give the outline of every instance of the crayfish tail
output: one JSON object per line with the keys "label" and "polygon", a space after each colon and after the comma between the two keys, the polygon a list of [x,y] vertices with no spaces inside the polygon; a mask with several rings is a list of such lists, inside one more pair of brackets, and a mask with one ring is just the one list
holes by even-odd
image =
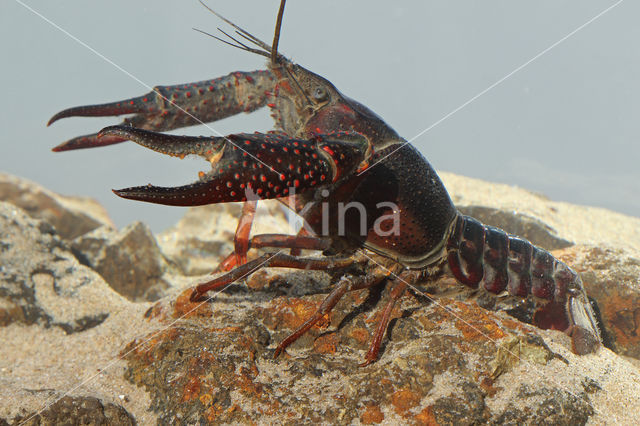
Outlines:
{"label": "crayfish tail", "polygon": [[554,329],[564,331],[572,337],[572,348],[575,353],[582,354],[593,352],[602,343],[595,315],[587,297],[582,281],[576,272],[545,250],[535,246],[528,241],[509,234],[498,228],[484,225],[475,219],[464,215],[459,215],[447,243],[447,258],[449,270],[458,281],[472,288],[482,288],[493,295],[507,292],[510,296],[523,297],[534,296],[538,308],[533,317],[534,324],[543,329]]}

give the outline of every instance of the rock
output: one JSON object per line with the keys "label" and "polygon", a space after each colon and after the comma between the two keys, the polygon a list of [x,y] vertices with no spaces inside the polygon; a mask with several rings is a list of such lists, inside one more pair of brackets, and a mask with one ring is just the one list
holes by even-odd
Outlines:
{"label": "rock", "polygon": [[100,277],[90,269],[78,264],[65,242],[61,240],[47,222],[32,219],[22,210],[8,203],[0,202],[0,233],[3,237],[0,243],[0,279],[1,287],[0,324],[7,325],[16,322],[27,324],[39,324],[46,327],[55,326],[60,327],[68,333],[79,332],[98,325],[109,316],[108,304],[114,300],[114,296],[100,286],[106,285]]}
{"label": "rock", "polygon": [[75,397],[65,396],[40,413],[31,413],[23,417],[19,416],[12,420],[17,424],[21,424],[29,426],[34,425],[78,424],[132,426],[136,424],[132,416],[121,406],[109,403],[104,404],[96,398],[90,397]]}
{"label": "rock", "polygon": [[31,218],[21,208],[0,201],[0,343],[0,374],[2,378],[3,396],[0,400],[0,424],[56,424],[72,419],[79,424],[132,424],[132,418],[144,422],[149,401],[146,395],[122,378],[123,363],[118,360],[118,351],[144,329],[143,313],[149,305],[131,303],[119,295],[94,271],[78,262],[68,246],[47,222]]}
{"label": "rock", "polygon": [[30,181],[0,172],[0,200],[13,204],[23,209],[32,217],[44,220],[54,226],[58,234],[64,239],[73,239],[103,225],[114,228],[114,226],[105,209],[96,201],[91,198],[62,196],[46,189]]}
{"label": "rock", "polygon": [[[389,294],[384,286],[348,293],[333,310],[274,361],[275,346],[313,313],[331,289],[327,273],[276,269],[262,270],[200,304],[190,303],[188,286],[202,279],[194,274],[208,274],[231,249],[240,206],[234,205],[191,209],[178,225],[159,236],[159,251],[145,226],[136,223],[119,232],[102,227],[69,243],[57,236],[53,228],[10,205],[0,204],[0,347],[0,372],[6,397],[0,401],[0,422],[18,422],[37,413],[45,420],[66,413],[98,423],[102,416],[140,423],[299,423],[534,424],[637,423],[640,410],[640,374],[638,358],[640,220],[608,211],[553,202],[524,190],[443,174],[454,199],[474,214],[512,232],[522,232],[579,271],[601,314],[606,345],[592,355],[573,355],[568,337],[557,331],[541,330],[506,314],[481,307],[497,305],[446,279],[421,287],[433,297],[403,297],[394,308],[378,362],[359,368]],[[253,233],[289,231],[278,204],[273,203],[268,212],[260,213]],[[105,276],[120,277],[117,293],[98,274],[75,259],[102,270]],[[150,305],[151,275],[165,281],[156,294],[164,296]],[[137,285],[137,272],[126,272],[139,267],[141,271],[155,271]]]}
{"label": "rock", "polygon": [[146,300],[153,301],[160,298],[169,285],[164,276],[169,267],[161,252],[151,231],[147,226],[140,222],[136,222],[119,231],[106,227],[102,227],[75,239],[71,244],[76,256],[102,276],[116,292],[134,301]]}
{"label": "rock", "polygon": [[557,256],[573,266],[581,275],[589,297],[594,301],[602,322],[602,332],[605,345],[619,354],[640,360],[640,256],[626,249],[617,249],[605,246],[578,246],[556,252]]}
{"label": "rock", "polygon": [[635,418],[631,406],[640,408],[640,371],[603,347],[596,355],[577,356],[570,352],[568,338],[559,332],[544,331],[517,321],[505,314],[487,311],[472,303],[439,298],[432,304],[406,297],[392,313],[391,329],[380,360],[366,367],[359,367],[381,313],[379,308],[386,297],[378,290],[349,293],[326,318],[290,347],[287,354],[274,361],[273,348],[315,310],[325,295],[271,298],[268,292],[253,291],[245,294],[218,294],[212,302],[198,305],[188,302],[189,290],[172,303],[156,304],[149,319],[163,325],[161,333],[135,340],[123,351],[129,364],[126,377],[152,394],[152,407],[161,423],[245,423],[253,421],[282,424],[375,422],[432,424],[525,423],[584,424],[589,420],[597,423],[616,418],[622,422]]}

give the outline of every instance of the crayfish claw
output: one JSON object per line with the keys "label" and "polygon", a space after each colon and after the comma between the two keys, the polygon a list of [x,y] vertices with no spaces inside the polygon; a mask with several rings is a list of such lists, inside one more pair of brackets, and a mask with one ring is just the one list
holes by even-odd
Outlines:
{"label": "crayfish claw", "polygon": [[202,156],[209,160],[219,154],[225,144],[225,139],[221,138],[198,136],[180,136],[161,133],[125,125],[114,125],[102,129],[98,134],[99,139],[105,136],[113,136],[132,141],[142,146],[167,155],[183,158],[188,155],[193,154]]}
{"label": "crayfish claw", "polygon": [[124,101],[94,105],[74,107],[66,109],[57,113],[48,121],[47,126],[49,126],[55,122],[63,118],[74,117],[92,117],[115,116],[119,115],[145,112],[146,108],[141,103],[140,98],[132,98]]}
{"label": "crayfish claw", "polygon": [[74,138],[60,144],[52,149],[53,152],[59,152],[79,149],[99,147],[120,143],[128,140],[121,137],[113,135],[105,136],[101,136],[98,134],[88,134],[90,135],[85,135]]}

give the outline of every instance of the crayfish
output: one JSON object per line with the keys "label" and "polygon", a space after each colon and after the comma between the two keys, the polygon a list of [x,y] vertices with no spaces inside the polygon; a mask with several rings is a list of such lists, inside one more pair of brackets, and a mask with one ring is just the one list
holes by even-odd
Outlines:
{"label": "crayfish", "polygon": [[[527,241],[458,213],[444,186],[429,162],[410,144],[367,107],[343,95],[330,81],[292,62],[276,51],[284,4],[282,0],[272,47],[219,15],[242,39],[223,33],[231,39],[223,42],[268,58],[267,70],[234,73],[215,79],[174,86],[158,86],[148,94],[118,102],[72,108],[59,112],[48,123],[70,116],[113,116],[133,113],[121,125],[104,128],[98,133],[74,138],[53,149],[57,151],[103,146],[129,140],[171,156],[202,155],[213,167],[193,184],[171,188],[150,185],[113,190],[119,197],[167,205],[190,206],[228,202],[245,202],[235,237],[235,251],[218,266],[226,273],[194,288],[191,299],[196,302],[208,291],[219,289],[265,266],[333,271],[340,278],[316,312],[277,347],[275,357],[328,313],[347,292],[371,287],[387,280],[390,294],[363,365],[376,361],[394,304],[415,285],[446,273],[452,275],[457,281],[479,291],[534,299],[537,309],[532,319],[536,326],[564,331],[571,336],[573,352],[580,354],[594,352],[601,342],[595,316],[579,276],[567,265]],[[195,137],[167,135],[159,132],[217,120],[243,112],[247,113],[265,107],[270,108],[277,130],[267,133],[243,133],[220,137]],[[304,218],[304,226],[297,235],[270,234],[249,236],[258,199],[279,199]],[[247,261],[248,249],[265,247],[280,249]],[[301,257],[302,249],[322,251],[321,257]],[[360,273],[353,273],[354,265],[360,265]]]}

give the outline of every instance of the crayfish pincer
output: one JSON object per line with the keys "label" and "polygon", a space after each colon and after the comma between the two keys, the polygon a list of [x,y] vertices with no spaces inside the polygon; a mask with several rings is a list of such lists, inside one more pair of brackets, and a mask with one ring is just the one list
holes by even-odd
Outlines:
{"label": "crayfish pincer", "polygon": [[[191,299],[196,302],[211,290],[219,289],[266,266],[332,271],[339,278],[316,312],[277,347],[276,356],[325,316],[347,292],[371,287],[386,282],[390,295],[363,364],[375,362],[395,303],[410,289],[440,274],[451,274],[458,282],[489,294],[533,299],[536,307],[532,322],[540,328],[561,330],[570,335],[574,353],[584,354],[596,351],[601,341],[595,317],[579,276],[570,267],[529,242],[459,213],[434,169],[418,151],[370,109],[342,94],[327,80],[278,54],[279,19],[273,48],[224,18],[244,40],[231,37],[225,43],[268,58],[266,71],[237,72],[215,79],[175,86],[159,86],[146,95],[114,103],[72,108],[56,114],[49,123],[69,116],[112,116],[132,113],[121,125],[108,127],[97,133],[75,138],[53,149],[59,151],[100,146],[129,140],[162,153],[180,157],[192,154],[201,156],[213,166],[195,183],[174,188],[147,185],[113,191],[120,197],[153,203],[187,206],[228,202],[245,202],[235,235],[235,250],[218,267],[226,273],[195,287]],[[226,137],[197,137],[168,135],[159,132],[216,120],[243,112],[251,112],[264,107],[270,108],[277,129],[269,133],[232,134]],[[304,226],[297,235],[271,234],[249,236],[258,199],[278,199],[304,218]],[[251,248],[279,248],[247,262],[247,253]],[[321,251],[324,255],[315,257],[300,256],[303,249]],[[363,273],[349,273],[356,263]]]}

